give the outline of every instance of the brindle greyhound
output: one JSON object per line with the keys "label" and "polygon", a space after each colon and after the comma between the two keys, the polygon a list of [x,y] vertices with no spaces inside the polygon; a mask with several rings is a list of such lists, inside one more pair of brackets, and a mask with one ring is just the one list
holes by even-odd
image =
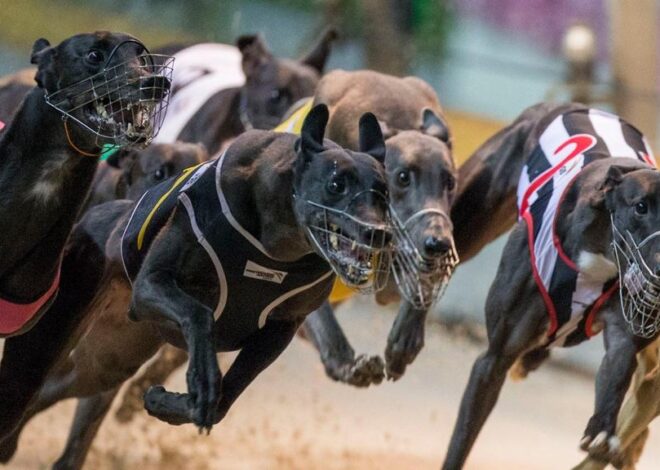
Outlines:
{"label": "brindle greyhound", "polygon": [[[122,133],[132,124],[133,112],[128,116],[114,106],[120,97],[127,106],[141,99],[153,103],[166,95],[170,82],[144,65],[145,47],[132,36],[116,33],[100,32],[73,36],[52,48],[46,39],[36,40],[30,61],[37,65],[36,86],[29,92],[8,128],[3,131],[0,143],[0,182],[4,195],[0,202],[0,219],[6,222],[0,235],[0,301],[0,336],[20,335],[6,339],[0,371],[0,439],[9,434],[19,421],[26,405],[39,387],[57,352],[63,345],[79,318],[65,314],[51,317],[41,325],[28,332],[52,302],[57,290],[63,248],[91,184],[102,142],[84,127],[118,129],[117,121],[109,122],[120,112],[123,124]],[[89,82],[120,65],[126,73],[126,82],[115,83],[117,91],[94,98],[84,90]],[[131,129],[131,137],[152,138],[142,132],[142,120]],[[62,97],[68,102],[47,102],[48,97]],[[142,112],[144,105],[136,105],[133,111]],[[145,109],[142,119],[150,113]],[[60,112],[67,112],[65,120]],[[76,90],[69,95],[72,85]]]}
{"label": "brindle greyhound", "polygon": [[[624,317],[616,291],[625,299],[632,294],[630,276],[643,285],[647,281],[635,263],[619,263],[618,247],[624,238],[637,249],[637,259],[646,262],[657,274],[660,219],[660,174],[651,166],[650,150],[642,136],[635,128],[614,116],[577,105],[563,105],[538,113],[538,106],[530,110],[506,131],[515,134],[515,127],[525,127],[525,140],[518,140],[527,165],[520,178],[519,203],[521,220],[515,227],[504,250],[499,268],[486,302],[486,319],[489,347],[475,363],[466,389],[443,469],[461,469],[481,428],[495,404],[507,372],[515,364],[514,375],[523,376],[540,365],[548,355],[548,346],[575,344],[604,328],[606,354],[597,375],[595,412],[586,428],[581,447],[597,458],[613,458],[619,453],[618,441],[614,434],[618,412],[635,367],[635,356],[657,333],[637,337]],[[617,273],[626,287],[619,288]]]}
{"label": "brindle greyhound", "polygon": [[[307,117],[300,141],[294,135],[252,130],[235,140],[222,159],[212,161],[176,180],[154,188],[155,196],[181,187],[179,199],[166,199],[164,213],[150,212],[159,222],[145,231],[147,254],[140,268],[133,257],[134,229],[145,227],[132,204],[120,201],[91,208],[75,232],[78,251],[89,245],[105,247],[107,263],[105,278],[92,301],[82,308],[94,313],[94,323],[70,354],[62,355],[63,362],[51,377],[31,410],[32,414],[66,397],[94,395],[80,402],[66,452],[56,466],[70,468],[82,465],[86,452],[121,383],[132,375],[162,344],[164,338],[190,350],[191,364],[188,374],[189,394],[172,394],[157,386],[145,396],[148,412],[173,423],[193,422],[206,430],[219,421],[250,382],[282,352],[307,314],[317,308],[329,294],[333,281],[331,266],[348,282],[362,284],[373,277],[367,274],[376,268],[375,260],[386,261],[386,252],[376,251],[369,257],[365,245],[383,246],[390,235],[386,227],[387,189],[383,165],[385,149],[378,123],[370,113],[361,118],[361,153],[348,151],[323,138],[328,109],[319,105]],[[225,205],[232,250],[211,250],[220,241],[211,239],[219,230],[207,231],[207,215],[220,213],[215,204]],[[219,373],[216,350],[240,349],[239,355],[223,378]],[[240,249],[247,249],[259,262],[226,263]],[[255,309],[255,292],[273,294]],[[247,285],[250,305],[235,291]],[[130,322],[125,313],[130,300],[132,318],[152,321]],[[122,262],[133,278],[132,292]],[[328,224],[318,232],[306,227]],[[110,322],[115,333],[107,335]],[[190,192],[199,186],[205,192]],[[153,197],[148,191],[142,200]]]}
{"label": "brindle greyhound", "polygon": [[[236,42],[238,53],[223,44],[202,44],[176,51],[174,56],[183,60],[174,75],[172,105],[178,112],[169,114],[158,142],[184,141],[204,144],[210,155],[214,155],[239,134],[251,129],[271,129],[279,123],[287,110],[298,100],[312,95],[324,68],[337,34],[333,28],[323,33],[316,45],[298,61],[274,57],[261,37],[257,35],[247,35],[239,37]],[[185,119],[189,112],[187,108],[194,106],[198,98],[194,95],[204,95],[208,86],[215,91],[197,108],[190,110],[190,119]],[[212,82],[228,81],[227,75],[235,75],[235,81],[240,84],[227,87]],[[229,63],[209,64],[218,54],[218,63],[227,54],[237,56],[235,61],[229,59]],[[185,98],[179,110],[179,97]],[[177,48],[167,48],[170,52]]]}
{"label": "brindle greyhound", "polygon": [[[329,73],[320,81],[313,102],[327,104],[330,110],[328,137],[346,148],[358,148],[359,133],[355,124],[362,113],[371,110],[377,115],[386,140],[387,155],[385,164],[392,207],[403,221],[409,219],[420,211],[425,211],[409,231],[417,250],[429,258],[441,258],[452,245],[452,225],[448,217],[455,192],[456,169],[451,152],[450,134],[436,94],[427,83],[414,77],[398,78],[371,71],[346,72],[338,70]],[[331,378],[358,386],[381,382],[385,374],[383,360],[378,356],[356,355],[335,317],[329,301],[308,317],[303,325],[304,335],[312,341],[319,351],[327,373]],[[412,362],[423,345],[426,308],[419,308],[404,300],[389,337],[386,353],[388,375],[397,378],[402,375],[407,364]],[[157,359],[131,383],[116,416],[123,421],[130,420],[133,413],[142,408],[142,396],[150,384],[163,382],[173,370],[185,363],[187,358],[183,351],[165,347]],[[381,303],[400,300],[393,281],[375,297]],[[304,113],[290,113],[292,118],[277,129],[295,129]],[[341,300],[333,294],[332,303],[337,304]]]}

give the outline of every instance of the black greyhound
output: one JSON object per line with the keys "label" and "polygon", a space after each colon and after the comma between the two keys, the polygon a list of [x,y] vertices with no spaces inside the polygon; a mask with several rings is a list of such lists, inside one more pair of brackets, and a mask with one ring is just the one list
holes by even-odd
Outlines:
{"label": "black greyhound", "polygon": [[[250,129],[270,129],[276,126],[290,107],[299,100],[312,95],[324,68],[337,34],[334,29],[328,29],[322,34],[317,43],[299,61],[275,57],[269,50],[262,37],[255,35],[240,36],[236,41],[237,51],[224,44],[201,44],[182,49],[176,45],[162,50],[174,54],[179,63],[174,75],[172,95],[172,110],[157,141],[162,142],[172,142],[176,140],[204,144],[210,155],[214,155],[238,135]],[[233,79],[238,83],[228,87],[221,84],[232,82],[226,77],[239,74]],[[197,103],[200,96],[204,97],[203,102]],[[207,98],[207,89],[212,93]]]}
{"label": "black greyhound", "polygon": [[[39,387],[59,347],[63,345],[77,319],[73,317],[51,318],[44,327],[27,332],[47,309],[56,295],[64,245],[91,185],[104,137],[111,133],[123,144],[130,140],[141,143],[152,138],[156,130],[151,121],[153,107],[166,96],[170,81],[143,62],[150,57],[141,43],[131,36],[117,33],[99,32],[74,36],[53,47],[44,39],[36,40],[30,61],[37,65],[36,86],[29,92],[8,128],[3,130],[0,142],[0,186],[4,190],[0,202],[0,218],[3,222],[0,247],[0,336],[15,336],[6,340],[0,371],[0,439],[9,434],[19,421],[25,406]],[[120,69],[124,72],[121,79],[107,77],[106,72]],[[92,90],[93,86],[107,87],[111,83],[112,91]],[[133,106],[129,113],[124,106]]]}
{"label": "black greyhound", "polygon": [[[408,266],[413,265],[413,275],[408,278],[408,287],[425,286],[419,290],[428,295],[422,306],[410,291],[401,301],[401,306],[388,338],[385,355],[387,363],[378,355],[356,354],[331,309],[353,293],[348,289],[336,286],[328,301],[318,310],[307,317],[300,331],[318,349],[329,378],[360,387],[382,382],[386,374],[395,380],[402,376],[408,364],[412,363],[424,344],[424,324],[429,303],[440,293],[432,291],[445,285],[449,276],[435,277],[453,256],[452,227],[449,215],[456,192],[456,170],[451,150],[451,138],[437,95],[426,82],[414,77],[399,78],[371,71],[333,71],[321,79],[314,98],[299,104],[276,130],[299,130],[305,114],[315,102],[326,103],[331,111],[327,131],[327,137],[345,147],[355,149],[359,147],[358,117],[369,109],[377,114],[386,140],[386,170],[392,208],[396,214],[401,230],[397,231],[401,252],[407,252]],[[188,361],[184,352],[166,346],[157,358],[133,380],[127,389],[117,415],[120,420],[129,421],[133,413],[142,409],[142,396],[150,384],[163,382],[171,372]],[[397,286],[392,278],[387,287],[376,294],[377,301],[382,304],[400,300]],[[467,211],[472,211],[474,206],[468,204]],[[417,264],[420,258],[426,262]]]}
{"label": "black greyhound", "polygon": [[[191,359],[188,378],[189,394],[171,394],[156,386],[145,395],[147,411],[174,424],[190,422],[207,429],[222,419],[233,402],[259,373],[276,359],[293,337],[304,317],[323,303],[333,285],[332,267],[347,283],[372,284],[377,267],[387,271],[387,251],[368,246],[386,247],[388,240],[386,185],[383,163],[386,152],[376,117],[367,113],[361,120],[361,153],[347,151],[322,137],[328,116],[324,105],[311,111],[299,140],[294,135],[252,130],[237,139],[224,156],[149,191],[136,207],[120,200],[92,208],[75,231],[75,253],[90,247],[106,247],[106,274],[93,299],[82,308],[94,316],[93,324],[45,385],[31,414],[69,396],[91,396],[80,402],[67,449],[58,466],[81,466],[86,452],[121,383],[128,378],[163,344],[163,338],[189,350]],[[215,351],[240,349],[239,355],[224,377],[220,376]],[[221,212],[227,229],[206,231]],[[130,301],[132,318],[149,321],[130,322],[125,313]],[[153,198],[155,211],[141,212]],[[122,264],[134,280],[132,290]],[[223,240],[211,239],[222,232]],[[142,243],[147,257],[139,251]],[[231,242],[231,250],[222,248]]]}
{"label": "black greyhound", "polygon": [[[466,389],[443,469],[461,469],[481,428],[495,404],[508,370],[520,377],[539,366],[549,353],[548,347],[574,345],[604,328],[606,354],[597,375],[595,411],[586,428],[581,447],[597,458],[611,458],[619,452],[615,430],[617,415],[636,364],[635,354],[657,336],[658,284],[653,279],[660,270],[658,251],[660,247],[660,173],[654,168],[650,150],[640,132],[618,117],[577,105],[564,105],[556,107],[538,106],[526,111],[521,118],[501,134],[511,138],[490,142],[502,144],[501,152],[522,151],[526,163],[521,175],[518,201],[520,218],[504,250],[498,271],[486,301],[486,319],[489,347],[475,363]],[[655,320],[654,328],[639,321]],[[643,298],[644,302],[630,302],[631,298]]]}

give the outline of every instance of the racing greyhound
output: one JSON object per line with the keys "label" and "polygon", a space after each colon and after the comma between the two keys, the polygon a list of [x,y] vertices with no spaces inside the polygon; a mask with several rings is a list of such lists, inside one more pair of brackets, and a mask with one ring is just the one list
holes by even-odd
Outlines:
{"label": "racing greyhound", "polygon": [[[119,386],[162,345],[164,339],[189,350],[188,394],[172,394],[157,386],[145,395],[145,405],[150,413],[173,424],[191,422],[207,430],[222,418],[247,385],[282,352],[307,314],[319,307],[331,290],[335,271],[347,283],[361,289],[375,289],[382,286],[389,271],[389,238],[387,189],[383,165],[386,151],[376,117],[365,113],[360,122],[361,153],[348,151],[322,138],[328,117],[326,106],[316,106],[306,119],[300,139],[293,135],[253,130],[238,138],[223,156],[149,190],[136,205],[120,201],[91,208],[74,234],[79,244],[71,250],[82,250],[89,244],[107,247],[106,279],[86,308],[94,313],[94,323],[46,384],[33,408],[33,413],[65,397],[95,395],[80,402],[67,450],[57,466],[75,467],[81,465],[89,445]],[[239,355],[223,378],[219,371],[215,351],[239,349]],[[125,314],[130,302],[130,317],[148,321],[130,322]]]}
{"label": "racing greyhound", "polygon": [[65,314],[62,318],[50,318],[45,327],[30,330],[52,302],[58,289],[63,248],[90,187],[102,145],[107,142],[122,145],[142,145],[150,141],[156,132],[165,107],[169,84],[167,73],[172,64],[155,67],[144,45],[132,36],[118,33],[99,32],[74,36],[53,47],[46,39],[36,40],[30,61],[37,66],[36,85],[28,94],[8,127],[2,131],[0,143],[0,186],[4,193],[0,201],[0,220],[5,221],[0,236],[0,337],[14,336],[6,341],[0,371],[0,439],[12,431],[20,419],[26,405],[40,385],[57,352],[79,318]]}
{"label": "racing greyhound", "polygon": [[273,56],[263,38],[258,35],[242,35],[236,41],[236,47],[215,43],[203,43],[184,48],[168,46],[167,51],[174,53],[177,64],[173,80],[171,110],[156,141],[170,143],[177,140],[204,144],[210,155],[214,155],[244,131],[252,129],[271,129],[279,123],[287,110],[298,100],[312,95],[324,68],[338,33],[333,29],[327,29],[320,37],[316,44],[298,61]]}
{"label": "racing greyhound", "polygon": [[[414,77],[399,78],[371,71],[350,72],[338,70],[329,73],[321,79],[314,98],[301,103],[289,112],[286,120],[275,129],[280,131],[299,132],[305,115],[316,102],[329,105],[328,138],[348,148],[359,148],[359,133],[355,124],[362,113],[372,109],[378,117],[385,138],[387,153],[385,164],[392,206],[401,230],[397,231],[402,251],[415,255],[415,260],[409,261],[410,255],[401,260],[415,268],[406,273],[408,283],[418,287],[418,291],[408,290],[389,336],[386,352],[388,376],[399,378],[421,349],[424,341],[424,323],[428,307],[449,279],[445,269],[453,267],[455,258],[449,214],[456,190],[456,170],[451,150],[451,136],[436,94],[426,82]],[[317,347],[329,378],[362,387],[381,382],[385,375],[385,365],[380,356],[356,355],[335,317],[331,304],[336,305],[353,294],[349,289],[336,284],[329,301],[307,318],[301,331]],[[150,384],[163,382],[173,370],[186,363],[187,358],[184,352],[166,346],[157,359],[136,377],[127,389],[117,413],[118,420],[127,421],[142,408],[142,396]],[[393,281],[375,297],[382,304],[401,299]],[[418,258],[428,261],[418,274]],[[466,202],[466,210],[472,213],[474,205]],[[473,172],[483,171],[478,165],[472,165]],[[423,303],[416,292],[422,292],[426,296]]]}
{"label": "racing greyhound", "polygon": [[512,369],[512,376],[523,377],[548,357],[550,347],[575,345],[604,329],[606,354],[597,375],[595,409],[579,445],[596,458],[611,458],[619,452],[619,443],[614,433],[619,409],[635,368],[635,354],[657,336],[658,252],[660,241],[660,173],[656,170],[650,148],[640,132],[617,116],[574,104],[553,107],[526,125],[532,129],[523,145],[525,165],[519,177],[518,197],[519,219],[504,250],[498,271],[486,301],[486,321],[489,345],[487,351],[475,362],[462,402],[443,469],[461,469],[481,428],[494,406],[508,370]]}

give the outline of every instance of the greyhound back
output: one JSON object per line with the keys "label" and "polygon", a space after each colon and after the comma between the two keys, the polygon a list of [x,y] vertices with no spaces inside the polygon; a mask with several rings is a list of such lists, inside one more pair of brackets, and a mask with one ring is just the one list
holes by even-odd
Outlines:
{"label": "greyhound back", "polygon": [[519,216],[527,225],[530,255],[534,279],[543,298],[550,321],[546,345],[551,346],[568,346],[580,343],[596,333],[593,329],[594,318],[600,308],[619,288],[616,277],[606,282],[596,281],[582,274],[575,263],[565,252],[555,231],[558,210],[572,183],[585,166],[597,159],[613,157],[627,157],[639,160],[655,167],[655,162],[650,146],[640,131],[615,115],[595,109],[578,108],[557,115],[540,134],[538,143],[528,158],[521,174],[518,187],[518,200]]}

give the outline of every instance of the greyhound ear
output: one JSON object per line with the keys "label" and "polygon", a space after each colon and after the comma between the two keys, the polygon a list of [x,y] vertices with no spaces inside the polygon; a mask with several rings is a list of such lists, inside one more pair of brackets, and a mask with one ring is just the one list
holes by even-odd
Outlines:
{"label": "greyhound ear", "polygon": [[429,108],[424,108],[422,118],[422,124],[421,129],[423,133],[436,138],[448,144],[450,143],[450,135],[448,127],[442,119],[436,115],[434,111]]}
{"label": "greyhound ear", "polygon": [[331,51],[332,44],[338,37],[338,32],[333,26],[325,30],[318,42],[300,61],[302,64],[313,68],[320,74],[324,72],[325,65]]}
{"label": "greyhound ear", "polygon": [[38,69],[34,79],[40,88],[51,90],[49,77],[54,75],[54,67],[53,60],[55,56],[55,50],[50,45],[49,41],[43,38],[40,38],[34,43],[30,59],[31,64],[37,65]]}
{"label": "greyhound ear", "polygon": [[50,43],[47,39],[43,38],[38,38],[35,42],[32,49],[30,62],[32,64],[39,65],[39,60],[40,54],[46,49],[50,47]]}
{"label": "greyhound ear", "polygon": [[622,167],[618,165],[611,165],[608,169],[605,177],[597,187],[590,199],[590,206],[597,208],[610,207],[613,203],[613,191],[622,181],[625,173],[628,171],[634,170],[635,168]]}
{"label": "greyhound ear", "polygon": [[272,55],[268,49],[263,38],[259,35],[243,35],[237,39],[236,44],[242,55],[242,67],[246,78],[253,76],[260,64],[268,60],[272,59]]}
{"label": "greyhound ear", "polygon": [[376,159],[383,165],[385,161],[386,150],[382,132],[378,121],[374,114],[369,112],[362,115],[359,122],[359,148],[360,152],[367,153]]}
{"label": "greyhound ear", "polygon": [[319,104],[314,106],[305,119],[301,131],[301,137],[297,144],[298,150],[308,157],[314,154],[322,152],[324,149],[323,141],[326,127],[329,117],[328,107],[324,104]]}

